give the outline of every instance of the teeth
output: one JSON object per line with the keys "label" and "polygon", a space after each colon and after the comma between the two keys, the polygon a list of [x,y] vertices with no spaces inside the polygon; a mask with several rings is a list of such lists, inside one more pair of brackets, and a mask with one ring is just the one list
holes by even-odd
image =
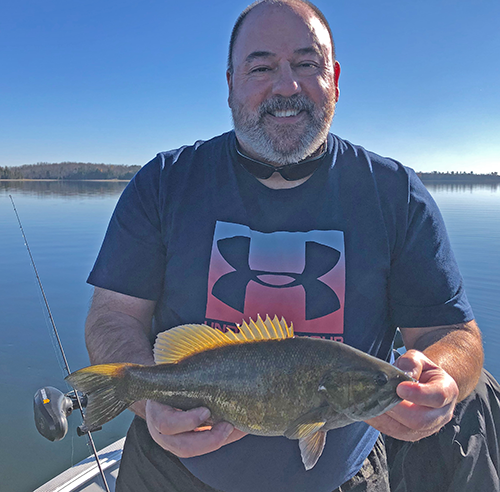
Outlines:
{"label": "teeth", "polygon": [[297,110],[280,110],[275,112],[272,114],[276,117],[286,117],[295,116],[300,112]]}

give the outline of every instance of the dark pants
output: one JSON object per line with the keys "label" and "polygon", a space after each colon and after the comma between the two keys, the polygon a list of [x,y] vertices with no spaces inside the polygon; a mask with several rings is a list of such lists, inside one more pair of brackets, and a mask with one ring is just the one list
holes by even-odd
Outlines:
{"label": "dark pants", "polygon": [[[145,422],[137,417],[133,422],[128,434],[124,451],[121,462],[116,488],[116,492],[221,492],[203,483],[190,473],[175,455],[164,451],[158,452],[158,446],[149,438],[146,442],[143,436],[147,429]],[[390,492],[385,448],[383,438],[380,437],[358,473],[340,487],[331,492]],[[273,492],[263,490],[258,492]]]}
{"label": "dark pants", "polygon": [[[385,448],[382,437],[380,438],[359,472],[351,479],[333,492],[500,492],[499,479],[500,452],[499,448],[500,428],[500,385],[484,370],[477,387],[470,396],[458,404],[452,420],[438,433],[414,444],[385,437]],[[137,435],[147,431],[145,422],[137,418],[132,425],[127,438],[115,492],[218,492],[202,483],[187,470],[177,458],[169,453],[167,460],[162,453],[157,463],[150,448],[158,446],[151,440],[140,439]],[[145,456],[153,456],[151,461]]]}
{"label": "dark pants", "polygon": [[379,437],[370,455],[366,458],[360,471],[348,481],[338,488],[332,492],[390,492],[387,461],[385,448],[383,438]]}
{"label": "dark pants", "polygon": [[500,386],[487,371],[483,371],[480,380],[473,393],[457,405],[453,419],[437,434],[413,443],[400,441],[386,437],[386,446],[390,475],[391,492],[500,492],[499,474],[500,470]]}

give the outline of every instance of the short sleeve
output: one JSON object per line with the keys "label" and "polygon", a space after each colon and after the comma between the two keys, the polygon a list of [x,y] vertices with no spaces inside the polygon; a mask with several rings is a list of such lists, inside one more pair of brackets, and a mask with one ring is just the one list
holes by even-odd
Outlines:
{"label": "short sleeve", "polygon": [[389,283],[389,294],[392,320],[397,327],[416,327],[450,325],[470,321],[474,317],[465,293],[462,277],[452,250],[444,222],[436,203],[413,171],[409,170],[408,197],[405,229],[400,245],[396,250],[391,263]]}
{"label": "short sleeve", "polygon": [[139,171],[122,193],[111,219],[99,254],[87,282],[95,286],[132,296],[157,301],[162,289],[165,267],[165,258],[166,250],[162,236],[162,230],[159,209],[159,184],[162,161],[158,156]]}

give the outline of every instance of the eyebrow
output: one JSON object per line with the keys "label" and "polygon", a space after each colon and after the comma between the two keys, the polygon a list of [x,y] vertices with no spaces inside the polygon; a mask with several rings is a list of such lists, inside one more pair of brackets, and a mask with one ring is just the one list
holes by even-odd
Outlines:
{"label": "eyebrow", "polygon": [[[244,63],[250,63],[256,59],[265,58],[269,58],[277,56],[275,53],[267,51],[254,51],[247,56]],[[301,48],[294,51],[294,54],[303,55],[314,54],[318,56],[322,56],[321,52],[318,48],[314,46],[309,47]]]}
{"label": "eyebrow", "polygon": [[309,47],[303,48],[295,50],[294,52],[295,54],[304,55],[311,54],[315,54],[319,56],[322,56],[322,52],[316,47],[315,46],[311,46]]}
{"label": "eyebrow", "polygon": [[264,51],[254,51],[247,56],[245,60],[246,63],[249,63],[256,59],[263,58],[268,58],[276,56],[276,54],[272,52]]}

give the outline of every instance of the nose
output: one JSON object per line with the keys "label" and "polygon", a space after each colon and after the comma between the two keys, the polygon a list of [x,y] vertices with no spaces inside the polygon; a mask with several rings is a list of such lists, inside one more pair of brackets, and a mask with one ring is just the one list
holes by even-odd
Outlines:
{"label": "nose", "polygon": [[276,72],[276,77],[273,84],[273,95],[280,95],[285,97],[289,97],[300,92],[301,92],[301,87],[297,76],[292,69],[289,63],[282,63],[278,68]]}

